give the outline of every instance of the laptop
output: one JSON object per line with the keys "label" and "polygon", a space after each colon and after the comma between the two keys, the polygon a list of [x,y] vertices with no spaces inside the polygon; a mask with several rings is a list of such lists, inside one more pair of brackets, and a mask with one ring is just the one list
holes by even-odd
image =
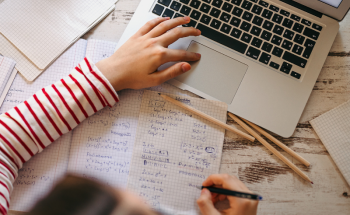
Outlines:
{"label": "laptop", "polygon": [[[206,99],[218,100],[227,103],[229,111],[283,137],[289,137],[293,134],[331,47],[339,29],[339,23],[347,13],[350,6],[350,0],[201,0],[141,0],[139,6],[121,38],[117,49],[148,21],[160,16],[173,18],[185,16],[190,16],[192,21],[185,26],[191,26],[201,30],[202,35],[198,37],[190,37],[181,39],[168,47],[172,49],[181,49],[201,53],[202,57],[200,61],[191,63],[193,69],[167,82],[182,89],[190,91]],[[162,69],[172,64],[162,65]]]}

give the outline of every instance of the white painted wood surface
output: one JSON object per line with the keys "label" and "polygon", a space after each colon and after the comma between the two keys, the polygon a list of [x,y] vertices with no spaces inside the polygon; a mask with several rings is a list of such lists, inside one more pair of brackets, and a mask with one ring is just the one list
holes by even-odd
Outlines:
{"label": "white painted wood surface", "polygon": [[[313,180],[314,185],[307,183],[258,142],[252,143],[230,132],[226,133],[220,172],[236,175],[253,191],[262,195],[265,199],[259,205],[258,214],[270,215],[275,214],[334,214],[338,215],[345,214],[350,214],[350,187],[344,179],[309,123],[310,120],[350,99],[350,14],[340,24],[340,30],[322,70],[293,137],[287,139],[276,137],[306,159],[311,162],[311,167],[307,168],[272,143],[276,148],[301,169]],[[97,39],[113,41],[118,41],[131,18],[140,0],[119,0],[116,6],[116,10],[101,23],[84,36],[85,39]],[[228,117],[228,123],[242,130],[236,123]],[[11,215],[22,214],[17,212],[10,212]]]}

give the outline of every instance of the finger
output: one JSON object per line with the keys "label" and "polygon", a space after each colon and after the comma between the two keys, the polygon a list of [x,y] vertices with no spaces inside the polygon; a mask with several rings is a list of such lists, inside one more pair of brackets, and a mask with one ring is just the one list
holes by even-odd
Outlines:
{"label": "finger", "polygon": [[169,31],[159,37],[159,43],[164,46],[166,47],[178,40],[178,39],[190,36],[199,36],[201,33],[201,31],[192,27],[177,27]]}
{"label": "finger", "polygon": [[152,75],[155,81],[154,84],[157,85],[158,85],[165,82],[166,81],[176,77],[190,70],[191,68],[190,64],[183,62],[179,63],[178,63],[164,70],[155,72],[156,73],[152,73]]}
{"label": "finger", "polygon": [[204,181],[202,185],[205,186],[211,186],[215,185],[216,186],[220,186],[224,188],[225,189],[235,189],[240,188],[243,183],[239,181],[236,177],[228,175],[229,174],[215,174],[211,175]]}
{"label": "finger", "polygon": [[200,60],[201,56],[199,53],[190,52],[183,50],[167,49],[165,54],[162,58],[161,63],[163,64],[168,62],[185,61],[195,61]]}
{"label": "finger", "polygon": [[138,30],[135,35],[142,36],[148,33],[155,27],[161,23],[170,19],[169,17],[159,17],[154,19],[153,19],[149,21]]}
{"label": "finger", "polygon": [[153,38],[157,37],[164,34],[166,32],[178,26],[189,23],[190,22],[190,18],[186,16],[187,17],[180,17],[162,22],[160,23],[155,27],[148,33],[147,34],[148,37]]}
{"label": "finger", "polygon": [[203,189],[200,196],[197,200],[197,203],[201,212],[202,215],[218,215],[220,214],[218,210],[215,208],[211,198],[211,194],[209,190],[207,189]]}

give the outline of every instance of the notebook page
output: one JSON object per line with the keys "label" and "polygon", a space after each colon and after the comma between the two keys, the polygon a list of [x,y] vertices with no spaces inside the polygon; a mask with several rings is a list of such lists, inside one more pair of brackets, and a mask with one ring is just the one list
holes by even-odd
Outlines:
{"label": "notebook page", "polygon": [[311,124],[314,129],[331,156],[334,161],[343,175],[349,185],[350,185],[350,127],[350,101],[346,102],[348,103],[343,104],[332,110],[310,121]]}
{"label": "notebook page", "polygon": [[5,86],[2,92],[1,94],[0,92],[0,109],[6,96],[15,78],[18,71],[14,68],[12,72],[11,73],[6,85]]}
{"label": "notebook page", "polygon": [[[145,91],[143,97],[140,110],[139,120],[127,187],[143,198],[155,209],[160,210],[169,214],[198,214],[199,210],[196,205],[196,199],[200,196],[200,191],[195,186],[201,186],[202,182],[211,174],[218,173],[220,165],[225,130],[165,100],[159,96],[157,92]],[[226,121],[227,104],[221,102],[181,96],[168,95],[223,122]]]}
{"label": "notebook page", "polygon": [[0,55],[0,106],[1,108],[3,94],[7,92],[4,92],[6,86],[12,73],[14,69],[15,63],[15,61],[11,59]]}
{"label": "notebook page", "polygon": [[[68,171],[79,174],[84,177],[98,179],[109,185],[121,188],[125,188],[127,182],[131,158],[137,125],[143,90],[123,90],[118,93],[120,101],[112,108],[107,107],[80,124],[74,131],[70,153]],[[98,40],[88,40],[86,55],[95,63],[113,54],[117,43]],[[158,90],[164,92],[170,92],[180,94],[192,94],[174,87],[168,84],[164,84],[150,89]]]}
{"label": "notebook page", "polygon": [[[37,200],[43,197],[52,187],[67,171],[69,149],[70,147],[70,141],[72,133],[67,133],[48,147],[41,153],[36,155],[30,160],[24,164],[23,168],[19,171],[19,175],[15,182],[13,191],[11,195],[11,201],[10,210],[27,211],[35,204]],[[0,110],[0,113],[3,113],[17,105],[25,100],[42,88],[55,82],[70,73],[71,71],[85,56],[86,44],[86,40],[80,40],[68,50],[47,69],[47,71],[40,76],[33,82],[28,82],[18,73],[6,97],[3,105]]]}

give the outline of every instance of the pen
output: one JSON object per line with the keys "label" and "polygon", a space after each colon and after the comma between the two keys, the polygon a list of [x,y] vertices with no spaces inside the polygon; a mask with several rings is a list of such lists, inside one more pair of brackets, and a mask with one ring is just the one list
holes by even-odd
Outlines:
{"label": "pen", "polygon": [[257,194],[253,194],[241,192],[234,191],[220,188],[212,187],[210,187],[202,186],[201,189],[207,188],[210,192],[220,194],[237,197],[241,198],[245,198],[255,200],[259,200],[259,201],[263,199],[263,197]]}

